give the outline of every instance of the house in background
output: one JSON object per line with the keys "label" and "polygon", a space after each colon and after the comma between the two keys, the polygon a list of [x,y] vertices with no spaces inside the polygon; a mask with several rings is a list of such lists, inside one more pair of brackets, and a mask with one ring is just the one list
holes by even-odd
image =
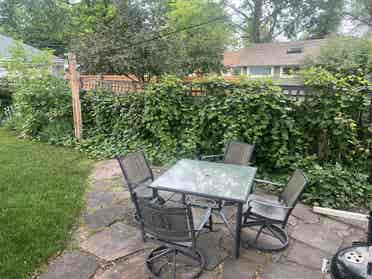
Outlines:
{"label": "house in background", "polygon": [[[7,36],[0,34],[0,62],[6,62],[6,60],[10,59],[11,55],[10,52],[11,48],[15,45],[16,41],[13,39]],[[53,55],[53,59],[52,72],[54,75],[63,76],[64,69],[65,65],[65,60],[62,58]],[[27,58],[28,57],[30,57],[34,55],[38,54],[42,51],[38,49],[26,44],[22,44],[25,50]],[[0,63],[0,78],[6,76],[7,73],[6,70],[2,65],[4,63]]]}
{"label": "house in background", "polygon": [[224,65],[227,70],[224,74],[226,76],[238,76],[243,75],[252,78],[271,78],[275,84],[286,86],[298,86],[303,84],[301,78],[295,74],[304,64],[307,58],[316,58],[320,53],[320,48],[326,44],[326,39],[320,39],[316,40],[297,41],[285,42],[278,42],[254,44],[248,47],[233,51],[226,51],[224,54]]}

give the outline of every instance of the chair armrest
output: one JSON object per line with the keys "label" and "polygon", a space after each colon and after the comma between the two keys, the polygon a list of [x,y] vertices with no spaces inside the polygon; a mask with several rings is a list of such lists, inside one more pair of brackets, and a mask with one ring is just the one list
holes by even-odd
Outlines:
{"label": "chair armrest", "polygon": [[249,200],[247,204],[249,208],[250,206],[251,208],[250,204],[252,203],[256,203],[264,206],[271,207],[287,209],[291,209],[293,207],[290,207],[274,203],[269,202],[267,201],[253,200]]}
{"label": "chair armrest", "polygon": [[284,185],[286,184],[273,182],[267,180],[255,179],[254,180],[256,183],[267,184],[280,187],[286,186]]}
{"label": "chair armrest", "polygon": [[224,154],[216,154],[214,155],[207,155],[201,156],[201,160],[206,160],[211,159],[220,158],[224,157]]}

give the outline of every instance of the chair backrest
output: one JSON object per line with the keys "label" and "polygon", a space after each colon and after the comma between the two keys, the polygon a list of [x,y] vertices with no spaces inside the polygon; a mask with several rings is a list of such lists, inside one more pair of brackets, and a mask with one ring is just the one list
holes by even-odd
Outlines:
{"label": "chair backrest", "polygon": [[131,192],[138,186],[142,183],[148,180],[153,180],[153,174],[144,153],[141,151],[137,151],[139,152],[130,153],[125,156],[116,156],[121,169],[125,180]]}
{"label": "chair backrest", "polygon": [[142,224],[142,229],[144,230],[144,234],[148,234],[152,237],[160,241],[175,242],[190,242],[195,243],[195,234],[193,222],[192,212],[189,206],[179,207],[169,207],[163,206],[157,203],[153,203],[149,200],[138,198],[138,205],[141,216]]}
{"label": "chair backrest", "polygon": [[224,163],[243,165],[248,165],[252,157],[254,149],[254,145],[242,142],[235,141],[231,141],[228,145],[226,149],[224,159]]}
{"label": "chair backrest", "polygon": [[304,173],[300,170],[295,170],[291,177],[287,183],[283,191],[280,195],[280,200],[284,202],[286,206],[293,208],[294,208],[299,199],[301,195],[305,189],[308,183],[308,180]]}

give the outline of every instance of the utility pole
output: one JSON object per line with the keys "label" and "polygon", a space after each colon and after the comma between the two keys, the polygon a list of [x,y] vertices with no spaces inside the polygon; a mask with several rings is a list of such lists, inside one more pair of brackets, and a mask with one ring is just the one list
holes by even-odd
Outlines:
{"label": "utility pole", "polygon": [[69,68],[70,82],[71,86],[72,100],[73,114],[74,128],[75,136],[77,140],[80,140],[82,136],[82,119],[80,99],[80,74],[77,69],[77,66],[76,55],[70,52],[68,56]]}

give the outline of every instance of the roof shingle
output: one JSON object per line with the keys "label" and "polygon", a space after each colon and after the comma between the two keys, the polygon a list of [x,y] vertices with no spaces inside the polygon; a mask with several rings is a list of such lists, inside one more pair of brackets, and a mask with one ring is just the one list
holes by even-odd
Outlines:
{"label": "roof shingle", "polygon": [[[224,56],[224,64],[226,67],[247,66],[263,66],[286,65],[302,65],[307,57],[311,57],[313,58],[319,55],[321,47],[326,44],[326,39],[319,39],[317,40],[296,41],[286,42],[277,42],[256,44],[252,44],[251,46],[234,51],[225,51]],[[297,48],[299,47],[304,50],[300,53],[286,53],[291,48]]]}

